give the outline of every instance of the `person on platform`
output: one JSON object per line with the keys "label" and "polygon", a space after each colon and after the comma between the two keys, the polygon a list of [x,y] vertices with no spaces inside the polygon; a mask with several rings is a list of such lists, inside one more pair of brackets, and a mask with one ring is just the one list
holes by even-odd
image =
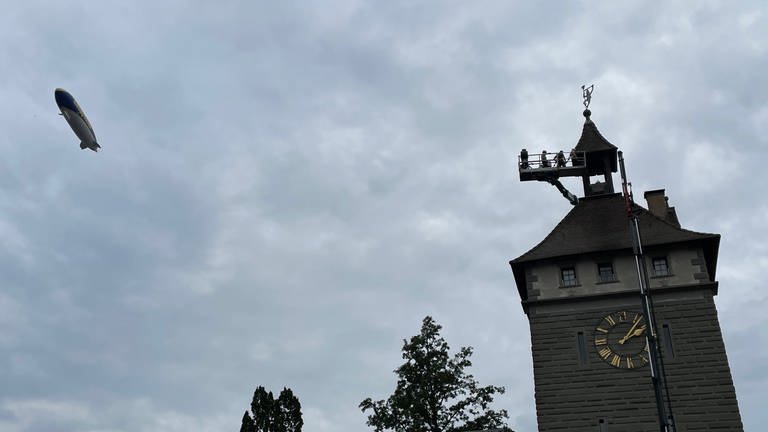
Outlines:
{"label": "person on platform", "polygon": [[566,159],[562,150],[561,150],[557,153],[556,157],[556,161],[557,167],[565,167],[566,165]]}
{"label": "person on platform", "polygon": [[547,151],[545,150],[543,150],[541,154],[541,165],[539,165],[543,168],[547,168],[550,167],[550,163],[548,159]]}
{"label": "person on platform", "polygon": [[524,148],[523,148],[520,154],[520,159],[521,161],[520,166],[523,170],[529,168],[528,155],[528,151]]}
{"label": "person on platform", "polygon": [[573,148],[570,153],[570,159],[573,167],[574,166],[579,166],[583,164],[582,160],[578,157],[576,150]]}

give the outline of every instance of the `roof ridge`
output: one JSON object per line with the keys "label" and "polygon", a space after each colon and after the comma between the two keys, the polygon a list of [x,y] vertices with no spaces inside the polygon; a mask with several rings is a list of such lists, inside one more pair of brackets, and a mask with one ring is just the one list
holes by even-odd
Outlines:
{"label": "roof ridge", "polygon": [[[584,254],[601,251],[631,249],[632,245],[624,200],[620,193],[596,196],[581,201],[568,212],[551,230],[542,240],[529,250],[510,262],[512,264],[537,260]],[[638,204],[633,203],[633,210],[641,227],[642,242],[644,246],[653,246],[662,244],[721,238],[719,234],[699,232],[686,229],[664,220]]]}
{"label": "roof ridge", "polygon": [[649,210],[633,202],[633,207],[638,208],[643,215],[651,217],[663,223],[676,230],[687,233],[696,235],[711,236],[720,236],[719,234],[713,233],[695,231],[687,229],[670,222],[663,218],[654,214]]}

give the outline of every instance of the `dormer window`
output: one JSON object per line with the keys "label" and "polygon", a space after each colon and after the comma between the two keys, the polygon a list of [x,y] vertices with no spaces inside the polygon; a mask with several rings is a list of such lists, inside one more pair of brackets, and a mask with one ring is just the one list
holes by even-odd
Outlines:
{"label": "dormer window", "polygon": [[655,257],[652,259],[653,273],[654,276],[666,276],[670,275],[667,259],[666,257]]}
{"label": "dormer window", "polygon": [[612,282],[616,281],[616,277],[614,271],[612,263],[598,263],[598,282]]}
{"label": "dormer window", "polygon": [[578,282],[575,271],[575,267],[565,267],[561,269],[561,285],[564,287],[570,287],[577,286]]}

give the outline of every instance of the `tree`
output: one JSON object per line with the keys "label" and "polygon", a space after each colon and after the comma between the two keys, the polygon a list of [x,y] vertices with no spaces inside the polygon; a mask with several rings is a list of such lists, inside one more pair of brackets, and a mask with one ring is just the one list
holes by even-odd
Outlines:
{"label": "tree", "polygon": [[251,405],[251,415],[246,411],[242,421],[241,432],[301,432],[303,425],[301,406],[298,399],[289,388],[284,388],[276,400],[272,392],[268,392],[263,386],[258,386],[254,393]]}
{"label": "tree", "polygon": [[278,398],[276,415],[278,420],[277,423],[280,427],[275,431],[282,432],[301,432],[303,426],[303,422],[301,410],[301,406],[298,399],[289,388],[284,388],[281,392]]}
{"label": "tree", "polygon": [[243,417],[240,432],[256,432],[256,431],[253,419],[250,416],[247,410],[246,410]]}
{"label": "tree", "polygon": [[398,378],[396,389],[388,399],[374,402],[371,398],[364,399],[358,407],[364,412],[371,411],[366,424],[378,432],[392,430],[396,432],[462,432],[495,428],[507,428],[504,420],[509,417],[506,410],[495,411],[489,408],[495,394],[504,394],[504,388],[495,386],[479,387],[473,376],[464,370],[472,365],[469,358],[472,354],[472,347],[462,347],[452,358],[449,354],[450,347],[439,334],[441,327],[428,315],[422,322],[421,333],[404,342],[401,356],[407,361],[394,371]]}
{"label": "tree", "polygon": [[274,422],[275,418],[274,411],[275,402],[272,392],[267,392],[263,386],[259,386],[255,391],[251,404],[251,410],[253,417],[255,428],[255,432],[272,432],[274,428]]}

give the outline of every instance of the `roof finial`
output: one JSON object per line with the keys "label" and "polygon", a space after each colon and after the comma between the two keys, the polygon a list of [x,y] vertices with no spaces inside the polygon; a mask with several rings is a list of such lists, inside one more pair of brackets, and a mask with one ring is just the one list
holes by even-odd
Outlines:
{"label": "roof finial", "polygon": [[592,95],[594,88],[594,84],[588,87],[585,85],[581,86],[583,93],[583,103],[585,107],[584,115],[588,120],[592,112],[588,108],[591,101]]}

